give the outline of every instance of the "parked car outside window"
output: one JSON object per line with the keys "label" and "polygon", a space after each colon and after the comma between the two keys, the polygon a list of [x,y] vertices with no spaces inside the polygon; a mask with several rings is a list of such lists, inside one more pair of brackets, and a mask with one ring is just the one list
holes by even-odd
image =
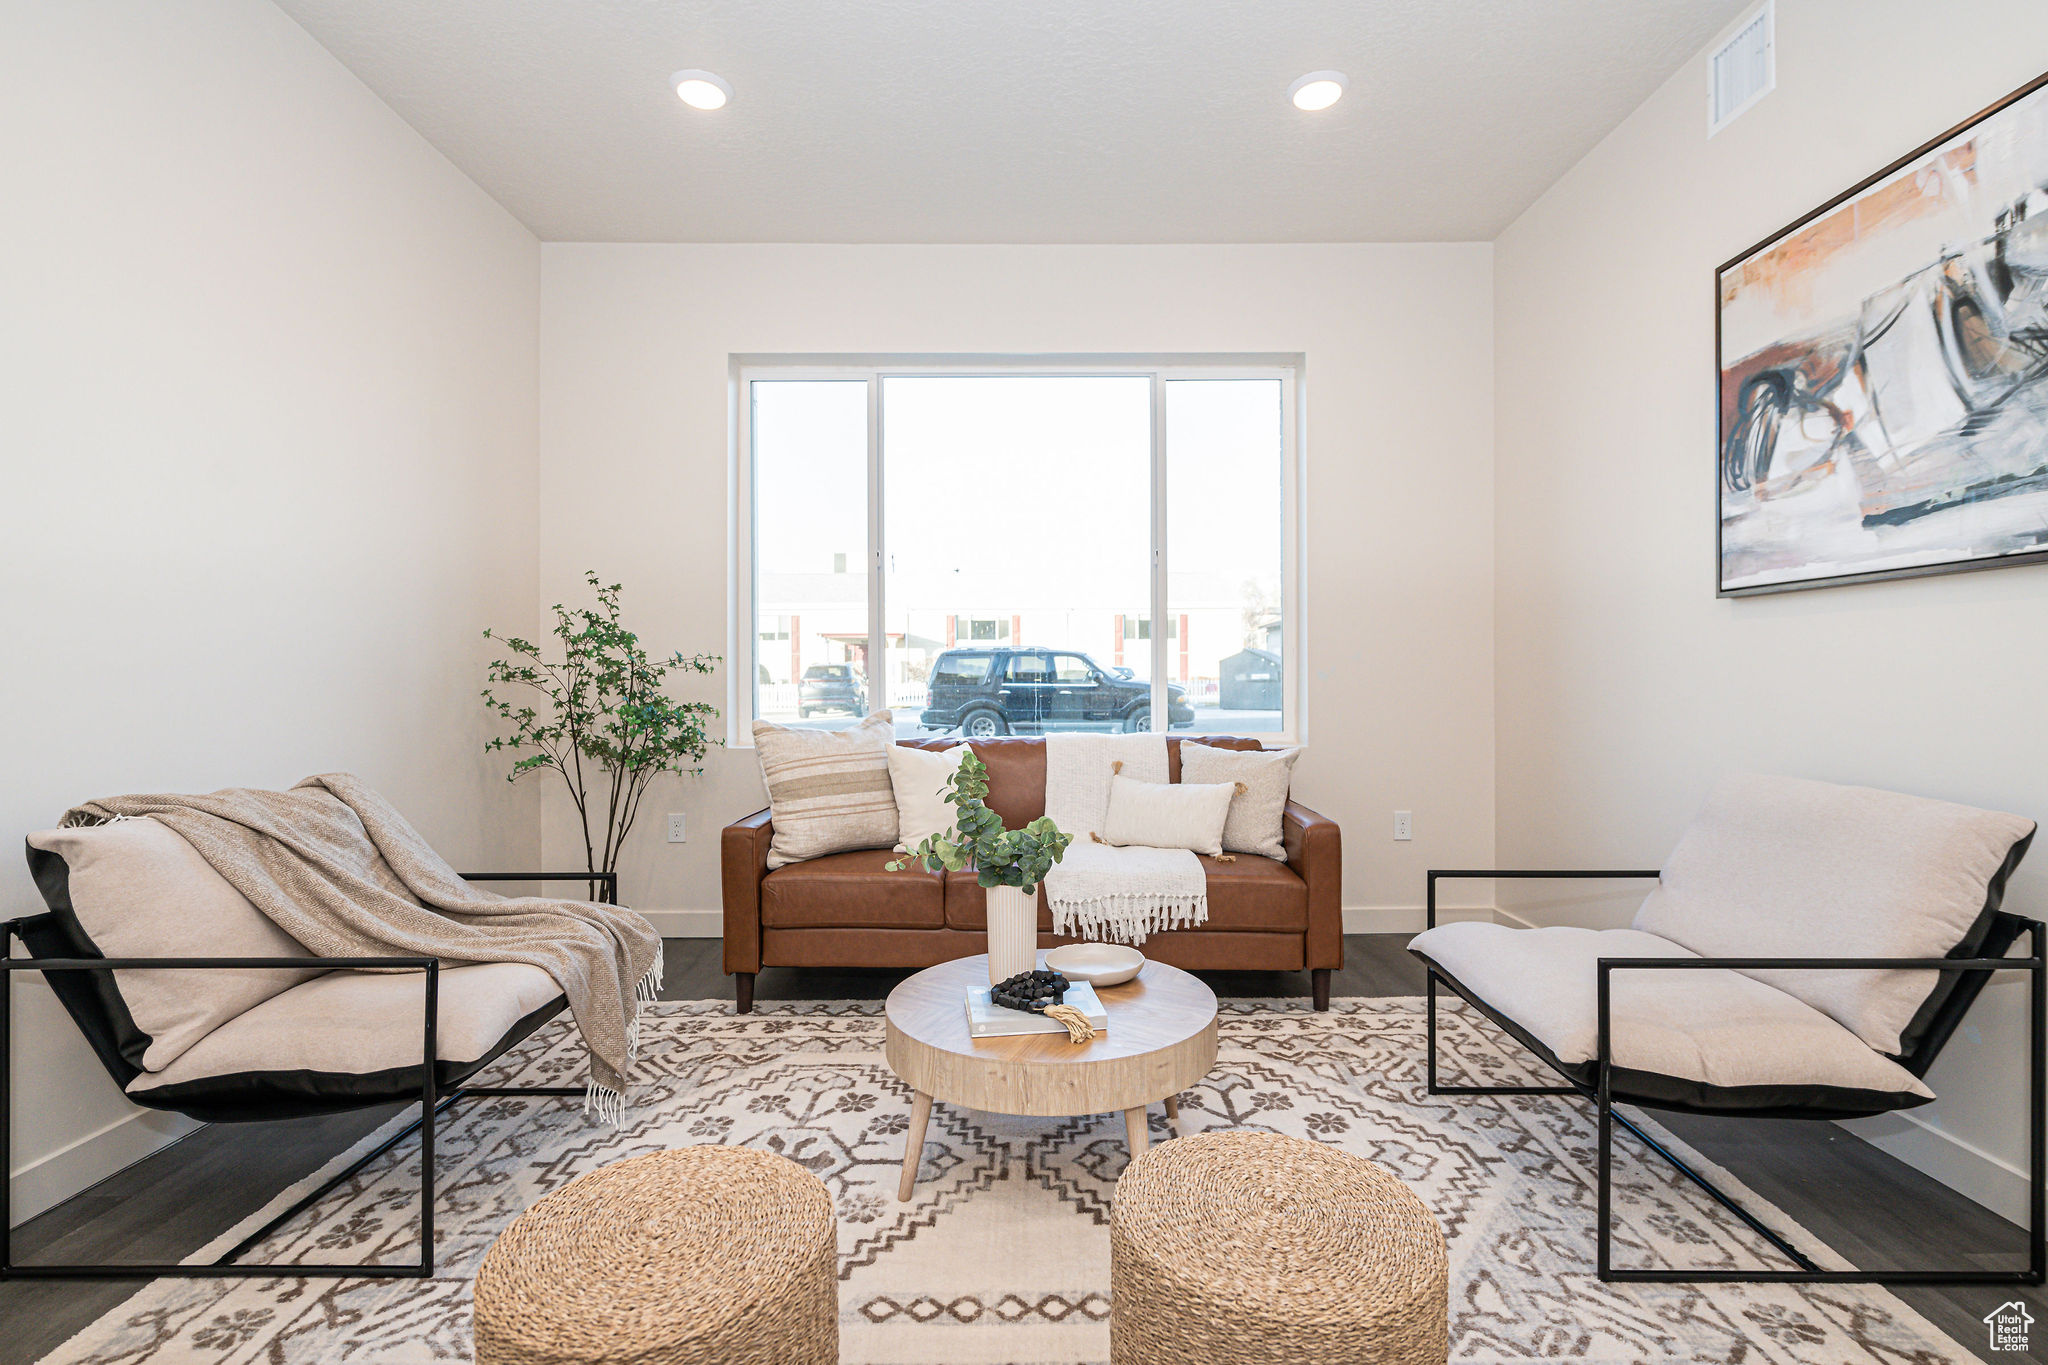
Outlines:
{"label": "parked car outside window", "polygon": [[799,683],[798,710],[800,718],[807,719],[820,712],[839,711],[860,717],[867,713],[867,693],[865,676],[857,665],[842,663],[838,664],[815,664],[806,668]]}
{"label": "parked car outside window", "polygon": [[[1105,669],[1083,651],[995,647],[948,650],[938,656],[931,670],[928,701],[919,721],[926,729],[959,732],[982,739],[1007,734],[1075,730],[1142,732],[1151,729],[1151,689],[1148,681],[1132,677],[1130,669]],[[1168,684],[1169,726],[1191,725],[1195,717],[1182,685]]]}

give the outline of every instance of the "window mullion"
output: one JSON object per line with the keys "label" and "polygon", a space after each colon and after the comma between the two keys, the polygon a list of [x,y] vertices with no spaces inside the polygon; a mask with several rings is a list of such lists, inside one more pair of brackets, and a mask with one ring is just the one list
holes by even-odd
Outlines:
{"label": "window mullion", "polygon": [[1152,567],[1150,588],[1151,718],[1153,732],[1164,733],[1169,729],[1167,674],[1170,640],[1167,626],[1168,590],[1166,415],[1166,393],[1164,377],[1156,371],[1151,376],[1151,531]]}
{"label": "window mullion", "polygon": [[889,706],[888,666],[884,598],[886,562],[882,438],[882,382],[878,373],[870,372],[867,377],[868,414],[867,473],[869,562],[868,595],[869,604],[867,666],[869,712]]}

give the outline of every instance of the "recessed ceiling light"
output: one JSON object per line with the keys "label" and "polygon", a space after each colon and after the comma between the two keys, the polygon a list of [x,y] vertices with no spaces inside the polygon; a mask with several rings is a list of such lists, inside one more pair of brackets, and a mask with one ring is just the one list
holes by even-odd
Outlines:
{"label": "recessed ceiling light", "polygon": [[707,111],[722,108],[732,96],[732,87],[728,82],[711,72],[699,69],[685,69],[672,74],[671,83],[680,99],[693,108]]}
{"label": "recessed ceiling light", "polygon": [[1310,73],[1299,78],[1290,85],[1287,94],[1295,106],[1306,111],[1318,111],[1329,108],[1341,98],[1346,86],[1346,78],[1340,71],[1325,70]]}

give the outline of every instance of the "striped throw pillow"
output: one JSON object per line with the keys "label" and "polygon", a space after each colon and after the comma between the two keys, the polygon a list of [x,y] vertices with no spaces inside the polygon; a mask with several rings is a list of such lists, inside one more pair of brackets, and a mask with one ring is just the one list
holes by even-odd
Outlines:
{"label": "striped throw pillow", "polygon": [[887,757],[895,734],[891,711],[870,714],[857,728],[834,731],[784,727],[756,720],[752,729],[772,814],[772,839],[767,861],[770,869],[846,850],[893,847],[898,837],[898,817]]}

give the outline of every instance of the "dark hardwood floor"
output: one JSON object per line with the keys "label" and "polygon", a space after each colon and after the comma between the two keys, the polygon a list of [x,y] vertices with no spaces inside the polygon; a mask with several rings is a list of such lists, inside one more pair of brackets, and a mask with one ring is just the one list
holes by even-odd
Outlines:
{"label": "dark hardwood floor", "polygon": [[[1658,1116],[1663,1123],[1851,1260],[1871,1268],[1907,1264],[2012,1264],[2024,1239],[2020,1229],[1832,1124]],[[166,1261],[184,1256],[381,1123],[393,1109],[283,1124],[207,1126],[14,1230],[15,1257],[20,1261],[124,1259]],[[135,1291],[136,1282],[13,1282],[0,1287],[0,1365],[28,1365]],[[2028,1302],[2041,1326],[2034,1359],[2048,1359],[2048,1295],[1959,1286],[1894,1291],[1963,1345],[1999,1365],[2022,1357],[1989,1354],[1982,1316],[2015,1297]],[[1407,935],[1353,935],[1346,938],[1346,965],[1333,975],[1333,996],[1418,995],[1423,990],[1423,972],[1404,950]],[[769,970],[757,978],[757,1000],[882,998],[905,973],[886,970]],[[730,980],[721,973],[717,940],[669,940],[666,944],[664,999],[730,998]],[[1229,997],[1307,996],[1306,973],[1202,973],[1219,995]]]}

